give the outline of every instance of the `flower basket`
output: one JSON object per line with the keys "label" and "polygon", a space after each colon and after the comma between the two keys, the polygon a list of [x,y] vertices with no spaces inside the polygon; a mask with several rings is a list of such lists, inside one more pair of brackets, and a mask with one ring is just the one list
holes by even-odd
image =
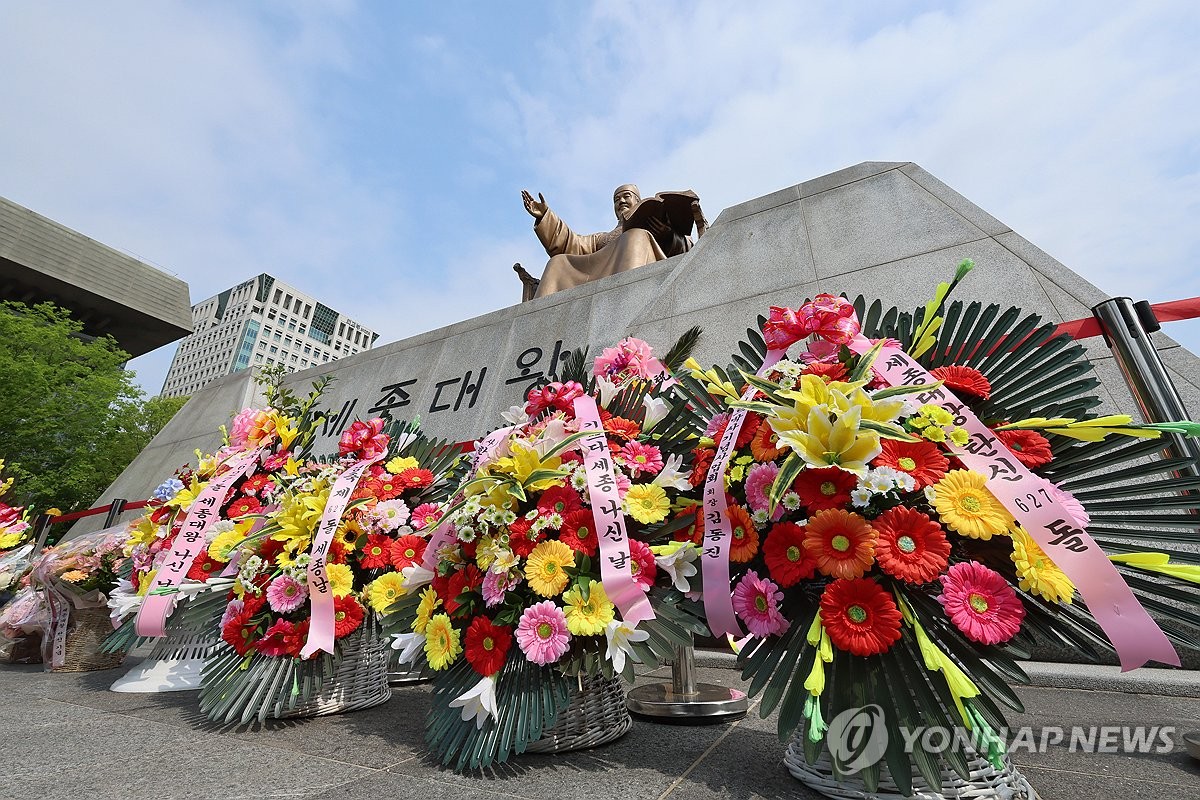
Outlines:
{"label": "flower basket", "polygon": [[613,741],[628,733],[632,726],[632,719],[627,707],[623,682],[617,677],[610,678],[594,675],[582,678],[571,694],[570,705],[560,713],[556,723],[544,732],[541,738],[526,747],[526,753],[558,753],[591,748]]}
{"label": "flower basket", "polygon": [[104,639],[113,631],[107,607],[102,606],[90,608],[70,608],[65,623],[68,627],[66,635],[62,664],[51,667],[50,672],[82,672],[112,669],[120,666],[125,657],[125,652],[109,653],[99,652]]}
{"label": "flower basket", "polygon": [[843,800],[912,800],[942,800],[949,797],[958,800],[987,800],[993,798],[1008,800],[1038,800],[1040,796],[1006,756],[999,770],[978,753],[971,753],[968,758],[969,778],[964,780],[946,761],[941,761],[940,789],[932,787],[920,774],[912,776],[912,794],[905,794],[892,779],[886,761],[880,764],[877,787],[870,791],[860,776],[839,776],[835,774],[829,751],[823,748],[820,757],[811,765],[805,760],[803,734],[798,732],[789,745],[784,757],[785,766],[793,776],[807,787],[827,797]]}
{"label": "flower basket", "polygon": [[369,708],[383,703],[390,699],[391,693],[388,683],[388,664],[390,649],[377,624],[364,626],[343,640],[341,659],[332,677],[324,682],[322,688],[307,701],[293,708],[285,710],[277,705],[274,716],[281,718],[301,718],[328,715]]}

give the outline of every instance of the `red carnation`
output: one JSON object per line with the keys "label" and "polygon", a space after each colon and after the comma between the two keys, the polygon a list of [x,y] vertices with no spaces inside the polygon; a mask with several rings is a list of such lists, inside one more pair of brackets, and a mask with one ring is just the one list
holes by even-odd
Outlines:
{"label": "red carnation", "polygon": [[487,677],[495,674],[503,666],[512,641],[511,628],[501,625],[495,625],[486,616],[477,616],[470,624],[465,632],[464,650],[466,661],[482,676]]}

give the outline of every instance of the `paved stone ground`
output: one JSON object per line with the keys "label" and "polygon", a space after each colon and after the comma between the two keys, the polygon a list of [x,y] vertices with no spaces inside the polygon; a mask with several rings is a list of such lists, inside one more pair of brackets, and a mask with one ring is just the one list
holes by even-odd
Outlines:
{"label": "paved stone ground", "polygon": [[[624,739],[597,749],[553,756],[522,756],[515,764],[483,774],[459,775],[440,769],[422,753],[422,721],[430,700],[427,686],[396,689],[389,704],[346,715],[220,731],[205,725],[194,707],[194,692],[144,695],[111,693],[106,688],[123,670],[78,674],[46,674],[37,666],[0,666],[0,723],[0,798],[153,798],[336,798],[373,800],[436,797],[440,800],[583,798],[590,800],[738,800],[818,797],[795,782],[780,762],[784,748],[776,736],[774,718],[761,719],[755,708],[740,722],[714,726],[663,725],[640,721]],[[1074,754],[1059,746],[1040,754],[1017,753],[1015,761],[1046,800],[1117,798],[1186,798],[1200,796],[1200,766],[1179,747],[1167,755]],[[1200,729],[1200,673],[1172,673],[1172,680],[1147,681],[1151,693],[1138,693],[1138,684],[1116,684],[1098,670],[1092,680],[1116,691],[1051,686],[1018,688],[1027,711],[1009,716],[1011,726],[1166,724],[1183,731]],[[699,670],[701,681],[738,687],[737,672],[707,665]],[[639,677],[639,681],[666,680],[666,669]],[[1076,672],[1069,682],[1074,686],[1088,683]],[[169,775],[159,775],[170,761]]]}

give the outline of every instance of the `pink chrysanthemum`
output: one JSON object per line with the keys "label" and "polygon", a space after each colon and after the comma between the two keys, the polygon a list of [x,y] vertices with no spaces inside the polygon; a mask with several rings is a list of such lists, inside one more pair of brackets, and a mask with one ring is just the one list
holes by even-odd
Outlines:
{"label": "pink chrysanthemum", "polygon": [[571,636],[568,630],[564,612],[549,599],[535,604],[526,609],[520,619],[515,634],[519,647],[531,662],[541,665],[551,664],[559,660],[568,650]]}
{"label": "pink chrysanthemum", "polygon": [[637,582],[647,589],[653,585],[657,570],[657,565],[653,553],[645,543],[635,539],[628,539],[632,563],[633,576]]}
{"label": "pink chrysanthemum", "polygon": [[410,519],[410,510],[403,500],[397,499],[378,502],[369,513],[369,517],[382,532],[393,532]]}
{"label": "pink chrysanthemum", "polygon": [[632,477],[636,478],[643,474],[654,475],[659,473],[663,467],[663,461],[660,448],[632,440],[619,450],[617,455],[630,471]]}
{"label": "pink chrysanthemum", "polygon": [[940,579],[943,587],[942,595],[937,598],[953,623],[970,639],[981,644],[992,645],[1006,642],[1018,632],[1025,615],[1025,609],[1011,586],[1002,575],[974,561],[954,564]]}
{"label": "pink chrysanthemum", "polygon": [[789,624],[780,611],[779,606],[784,594],[773,581],[759,577],[755,571],[749,570],[734,589],[733,596],[733,606],[735,611],[745,624],[750,633],[757,637],[781,634],[789,628]]}
{"label": "pink chrysanthemum", "polygon": [[267,600],[271,608],[278,613],[287,613],[295,610],[303,604],[308,595],[308,590],[306,585],[287,575],[280,575],[271,582],[266,591]]}
{"label": "pink chrysanthemum", "polygon": [[511,576],[506,572],[494,572],[489,570],[484,576],[481,589],[486,607],[494,607],[503,601],[508,590],[516,586],[520,581],[520,576]]}
{"label": "pink chrysanthemum", "polygon": [[441,518],[442,514],[440,509],[436,504],[430,503],[425,503],[417,506],[412,512],[411,517],[411,526],[417,530],[423,530],[437,525]]}
{"label": "pink chrysanthemum", "polygon": [[769,507],[769,491],[779,472],[779,466],[773,462],[753,464],[747,472],[745,483],[745,493],[747,502],[753,511],[766,511]]}

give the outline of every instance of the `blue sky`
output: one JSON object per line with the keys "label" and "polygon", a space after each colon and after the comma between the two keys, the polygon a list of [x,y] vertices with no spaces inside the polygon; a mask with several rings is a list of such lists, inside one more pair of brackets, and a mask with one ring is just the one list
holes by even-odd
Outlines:
{"label": "blue sky", "polygon": [[[1158,301],[1200,294],[1200,7],[1191,2],[733,3],[403,3],[338,0],[299,2],[9,2],[0,9],[0,194],[185,279],[195,302],[265,270],[379,330],[385,343],[509,305],[520,297],[511,265],[519,261],[536,274],[545,262],[519,198],[522,187],[541,193],[578,230],[606,230],[611,224],[611,188],[631,180],[648,192],[692,186],[709,212],[863,161],[915,161],[1105,291]],[[132,362],[144,389],[157,393],[174,349],[171,345]],[[1174,323],[1167,332],[1200,352],[1200,322]]]}

